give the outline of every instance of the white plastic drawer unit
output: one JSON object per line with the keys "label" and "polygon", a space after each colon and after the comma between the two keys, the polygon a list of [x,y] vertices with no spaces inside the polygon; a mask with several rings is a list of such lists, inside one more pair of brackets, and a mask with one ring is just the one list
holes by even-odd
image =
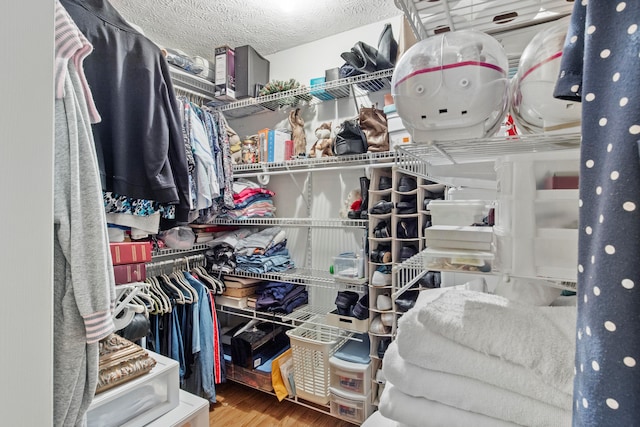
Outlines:
{"label": "white plastic drawer unit", "polygon": [[95,397],[87,413],[87,426],[92,427],[131,427],[145,425],[174,409],[179,405],[179,365],[177,361],[152,352],[148,353],[157,362],[155,367],[148,373],[99,394]]}
{"label": "white plastic drawer unit", "polygon": [[364,396],[369,394],[371,382],[371,363],[364,364],[351,362],[340,359],[334,356],[329,359],[330,365],[330,386],[336,389],[359,394]]}
{"label": "white plastic drawer unit", "polygon": [[371,411],[370,395],[363,396],[356,394],[344,391],[331,387],[330,390],[330,411],[333,416],[350,421],[350,422],[361,423],[370,415]]}
{"label": "white plastic drawer unit", "polygon": [[432,221],[433,225],[443,225],[470,226],[476,223],[481,223],[483,218],[488,214],[490,201],[478,200],[432,200],[428,206],[432,216]]}

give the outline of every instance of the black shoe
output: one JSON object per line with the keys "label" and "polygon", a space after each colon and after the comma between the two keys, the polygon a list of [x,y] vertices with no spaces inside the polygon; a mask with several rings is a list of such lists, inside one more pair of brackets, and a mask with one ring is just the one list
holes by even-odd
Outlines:
{"label": "black shoe", "polygon": [[417,187],[417,183],[415,178],[410,176],[405,175],[400,178],[398,187],[398,191],[401,192],[410,192],[416,189]]}
{"label": "black shoe", "polygon": [[378,189],[379,190],[386,190],[392,188],[392,178],[387,176],[381,176],[379,180]]}
{"label": "black shoe", "polygon": [[375,238],[387,238],[391,237],[391,231],[390,226],[388,222],[384,220],[382,220],[377,224],[373,231],[373,234]]}
{"label": "black shoe", "polygon": [[400,256],[401,262],[403,262],[410,258],[418,253],[418,252],[417,248],[413,245],[409,245],[407,246],[403,246],[400,251]]}
{"label": "black shoe", "polygon": [[336,297],[335,303],[338,311],[339,315],[347,316],[351,316],[353,307],[357,303],[359,296],[356,292],[350,291],[339,291]]}
{"label": "black shoe", "polygon": [[382,359],[391,341],[389,338],[385,338],[380,340],[377,349],[377,354],[380,359]]}
{"label": "black shoe", "polygon": [[414,290],[407,290],[395,300],[396,306],[398,311],[402,312],[406,312],[414,306],[420,291]]}
{"label": "black shoe", "polygon": [[373,205],[369,211],[369,213],[374,214],[386,214],[391,212],[393,208],[393,202],[385,201],[386,200],[381,200],[379,201]]}
{"label": "black shoe", "polygon": [[417,204],[415,199],[411,201],[401,201],[396,204],[396,213],[399,214],[412,214],[417,212]]}
{"label": "black shoe", "polygon": [[367,319],[369,316],[369,294],[364,294],[358,301],[353,308],[353,316],[358,319],[361,320]]}
{"label": "black shoe", "polygon": [[418,237],[418,232],[417,228],[418,218],[408,218],[406,219],[402,219],[397,225],[397,231],[396,236],[400,239],[412,239]]}

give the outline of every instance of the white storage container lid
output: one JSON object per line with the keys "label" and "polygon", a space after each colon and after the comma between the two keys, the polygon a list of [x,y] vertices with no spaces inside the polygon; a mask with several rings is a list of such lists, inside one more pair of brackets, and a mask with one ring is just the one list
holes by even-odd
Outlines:
{"label": "white storage container lid", "polygon": [[481,259],[485,260],[494,258],[494,254],[490,252],[483,251],[463,250],[447,250],[441,249],[427,248],[424,252],[425,255],[432,258],[452,258],[453,260],[460,259],[468,260],[469,259]]}
{"label": "white storage container lid", "polygon": [[432,200],[429,204],[429,209],[432,210],[434,206],[436,209],[441,208],[452,208],[456,209],[467,208],[479,208],[483,209],[491,202],[484,200]]}

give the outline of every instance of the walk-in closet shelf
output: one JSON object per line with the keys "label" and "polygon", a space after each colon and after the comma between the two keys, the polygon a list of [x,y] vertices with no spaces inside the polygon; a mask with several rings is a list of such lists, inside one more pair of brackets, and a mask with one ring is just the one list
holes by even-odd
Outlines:
{"label": "walk-in closet shelf", "polygon": [[368,220],[348,219],[322,218],[251,218],[238,220],[234,220],[221,218],[216,218],[210,221],[211,224],[222,225],[249,226],[269,226],[292,227],[336,228],[363,228],[367,226]]}
{"label": "walk-in closet shelf", "polygon": [[420,40],[447,31],[473,29],[491,34],[515,29],[527,25],[533,25],[570,14],[573,7],[573,1],[567,0],[505,0],[501,1],[483,0],[476,0],[472,2],[445,0],[395,0],[395,4],[406,16],[416,37]]}

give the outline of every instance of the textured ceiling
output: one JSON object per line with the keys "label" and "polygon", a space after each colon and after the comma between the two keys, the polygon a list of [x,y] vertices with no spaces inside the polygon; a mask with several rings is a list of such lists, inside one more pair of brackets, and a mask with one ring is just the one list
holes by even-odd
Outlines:
{"label": "textured ceiling", "polygon": [[250,44],[262,55],[267,55],[402,14],[392,0],[111,0],[111,4],[130,22],[142,28],[146,36],[161,46],[181,50],[192,56],[198,55],[213,60],[215,46],[227,45],[234,47]]}

